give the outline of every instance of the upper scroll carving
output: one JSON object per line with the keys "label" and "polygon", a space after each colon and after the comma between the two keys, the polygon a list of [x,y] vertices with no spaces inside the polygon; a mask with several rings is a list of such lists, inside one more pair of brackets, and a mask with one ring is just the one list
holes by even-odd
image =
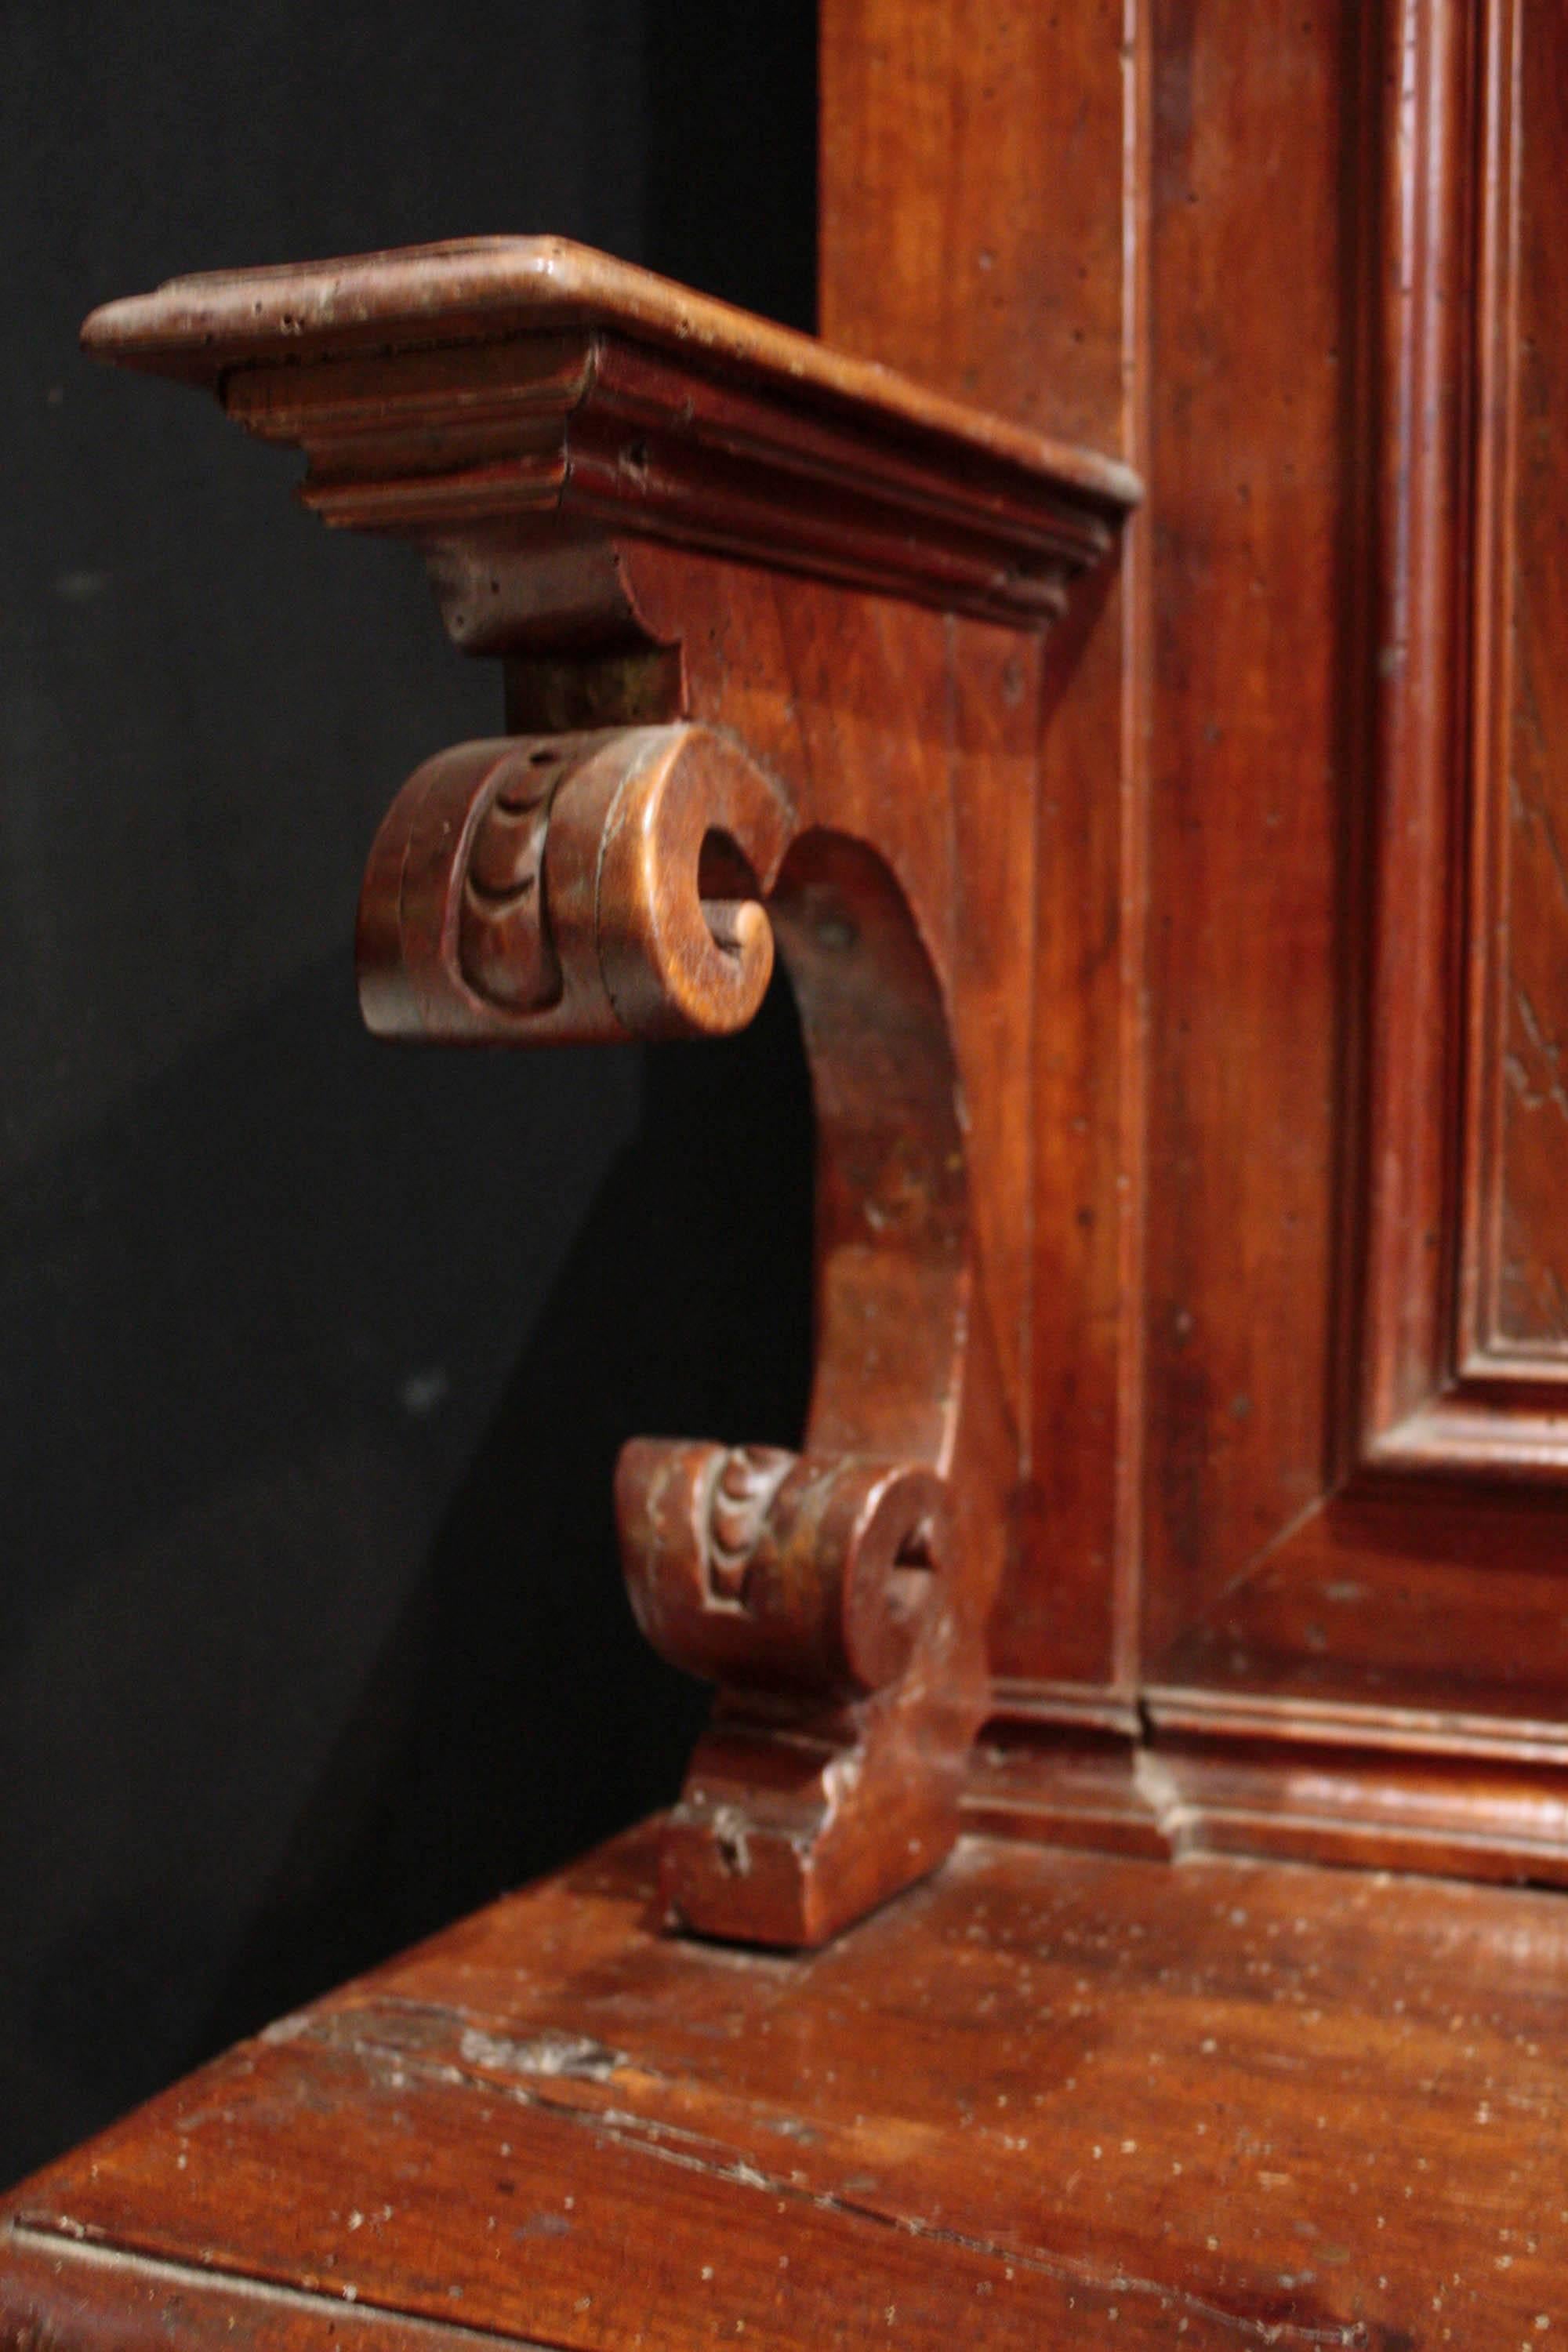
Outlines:
{"label": "upper scroll carving", "polygon": [[708,727],[675,724],[469,742],[436,754],[410,777],[380,827],[367,867],[359,908],[357,951],[362,1007],[374,1033],[404,1039],[542,1044],[725,1034],[744,1026],[759,1007],[773,966],[773,934],[753,890],[771,884],[789,837],[791,817],[781,793],[735,744]]}
{"label": "upper scroll carving", "polygon": [[[1071,578],[1106,554],[1141,486],[1127,467],[923,391],[896,374],[561,239],[496,238],[300,267],[189,278],[94,312],[83,338],[93,355],[213,387],[237,420],[263,437],[301,446],[310,461],[301,495],[329,523],[412,537],[434,555],[461,546],[467,560],[433,563],[451,634],[473,651],[503,651],[540,613],[518,611],[505,564],[475,561],[474,549],[574,524],[581,538],[627,530],[1025,626],[1047,625],[1061,609]],[[531,594],[582,593],[571,566],[552,586],[533,575]]]}

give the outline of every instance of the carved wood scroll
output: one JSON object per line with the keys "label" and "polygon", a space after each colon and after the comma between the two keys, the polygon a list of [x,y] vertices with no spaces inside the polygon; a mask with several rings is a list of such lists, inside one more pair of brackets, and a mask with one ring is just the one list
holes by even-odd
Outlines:
{"label": "carved wood scroll", "polygon": [[555,239],[499,239],[300,268],[188,279],[94,314],[84,339],[98,355],[209,386],[249,429],[308,451],[304,499],[330,522],[405,536],[421,548],[453,640],[506,662],[510,733],[427,759],[400,793],[370,853],[357,933],[362,1002],[371,1028],[391,1037],[526,1045],[721,1035],[752,1017],[780,952],[801,1007],[817,1118],[817,1361],[801,1451],[684,1439],[633,1439],[616,1471],[617,1523],[633,1608],[661,1654],[719,1685],[717,1706],[662,1842],[668,1915],[702,1931],[784,1945],[814,1944],[941,1861],[955,1836],[963,1764],[987,1701],[985,1629],[1021,1474],[1016,1362],[1005,1339],[1007,1269],[1021,1262],[1019,1171],[990,1141],[1029,1076],[1026,941],[1013,937],[1005,891],[981,887],[967,826],[995,829],[992,872],[1029,871],[1038,637],[1084,572],[1109,553],[1139,487],[1123,467],[924,394],[894,376]]}

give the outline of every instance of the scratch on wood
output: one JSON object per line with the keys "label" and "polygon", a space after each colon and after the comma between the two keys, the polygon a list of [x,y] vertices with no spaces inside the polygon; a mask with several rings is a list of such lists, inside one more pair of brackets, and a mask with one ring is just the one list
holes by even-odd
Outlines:
{"label": "scratch on wood", "polygon": [[[1289,2347],[1319,2345],[1342,2347],[1342,2352],[1368,2352],[1377,2340],[1361,2322],[1319,2326],[1248,2316],[1170,2284],[1116,2272],[1104,2274],[1073,2259],[941,2227],[913,2214],[888,2212],[843,2194],[809,2189],[799,2177],[770,2174],[710,2137],[622,2109],[583,2106],[518,2082],[501,2086],[506,2095],[594,2134],[602,2141],[713,2179],[910,2236],[922,2242],[956,2248],[981,2258],[1094,2292],[1142,2296],[1230,2329],[1245,2341]],[[489,2076],[466,2077],[459,2068],[354,2037],[350,2046],[368,2063],[393,2061],[408,2072],[492,2090],[498,2087]],[[491,2043],[491,2036],[464,2034],[463,2042]],[[465,2050],[469,2064],[486,2063]]]}
{"label": "scratch on wood", "polygon": [[467,2063],[501,2072],[536,2077],[564,2077],[601,2083],[610,2080],[618,2069],[629,2063],[624,2055],[588,2037],[549,2029],[525,2041],[508,2040],[469,2027],[462,2032],[458,2053]]}

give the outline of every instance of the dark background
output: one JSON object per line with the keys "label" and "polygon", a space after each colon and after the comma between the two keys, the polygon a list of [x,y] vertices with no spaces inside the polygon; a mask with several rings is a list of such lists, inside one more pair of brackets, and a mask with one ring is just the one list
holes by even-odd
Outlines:
{"label": "dark background", "polygon": [[363,856],[397,785],[432,749],[500,726],[499,676],[447,648],[411,553],[327,534],[289,503],[295,461],[242,440],[210,402],[82,362],[75,331],[89,306],[177,273],[500,230],[558,229],[800,325],[812,323],[816,24],[804,0],[551,0],[327,9],[317,1],[6,0],[0,7],[0,166],[7,228],[0,572],[0,2181],[8,2181],[236,2035],[670,1796],[705,1700],[643,1649],[621,1594],[607,1502],[615,1448],[634,1430],[791,1440],[806,1380],[810,1115],[788,998],[732,1045],[528,1056],[424,1055],[374,1045],[358,1026],[349,948]]}

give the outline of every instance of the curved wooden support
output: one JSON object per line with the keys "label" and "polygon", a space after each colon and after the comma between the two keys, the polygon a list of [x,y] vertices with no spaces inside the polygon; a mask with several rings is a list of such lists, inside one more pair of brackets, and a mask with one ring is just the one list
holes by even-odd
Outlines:
{"label": "curved wooden support", "polygon": [[715,1714],[667,1832],[665,1895],[671,1918],[709,1932],[787,1945],[814,1943],[941,1860],[956,1836],[963,1763],[985,1705],[983,1626],[1001,1561],[995,1496],[1008,1461],[978,1287],[956,1064],[942,992],[905,892],[878,849],[818,825],[792,837],[793,812],[751,759],[711,728],[675,724],[468,743],[425,762],[395,802],[372,851],[361,907],[361,988],[370,1025],[384,1034],[525,1044],[721,1034],[742,1025],[762,1000],[777,940],[795,990],[813,1078],[817,1129],[817,1361],[804,1451],[636,1439],[621,1455],[616,1494],[624,1565],[638,1621],[661,1654],[720,1689]]}
{"label": "curved wooden support", "polygon": [[942,992],[893,871],[869,845],[813,827],[784,857],[769,907],[799,1005],[817,1115],[817,1363],[804,1451],[638,1439],[623,1451],[616,1487],[623,1559],[638,1622],[664,1656],[719,1685],[720,1700],[666,1832],[664,1893],[672,1917],[706,1932],[810,1945],[939,1862],[954,1839],[962,1768],[985,1704],[984,1624],[1001,1561],[995,1496],[1010,1454],[977,1285],[960,1095]]}
{"label": "curved wooden support", "polygon": [[357,943],[362,1008],[374,1033],[397,1038],[545,1043],[724,1034],[745,1025],[763,1002],[773,964],[769,920],[747,889],[773,878],[788,832],[785,803],[752,761],[712,729],[679,724],[470,742],[437,754],[412,775],[379,830],[362,889]]}

